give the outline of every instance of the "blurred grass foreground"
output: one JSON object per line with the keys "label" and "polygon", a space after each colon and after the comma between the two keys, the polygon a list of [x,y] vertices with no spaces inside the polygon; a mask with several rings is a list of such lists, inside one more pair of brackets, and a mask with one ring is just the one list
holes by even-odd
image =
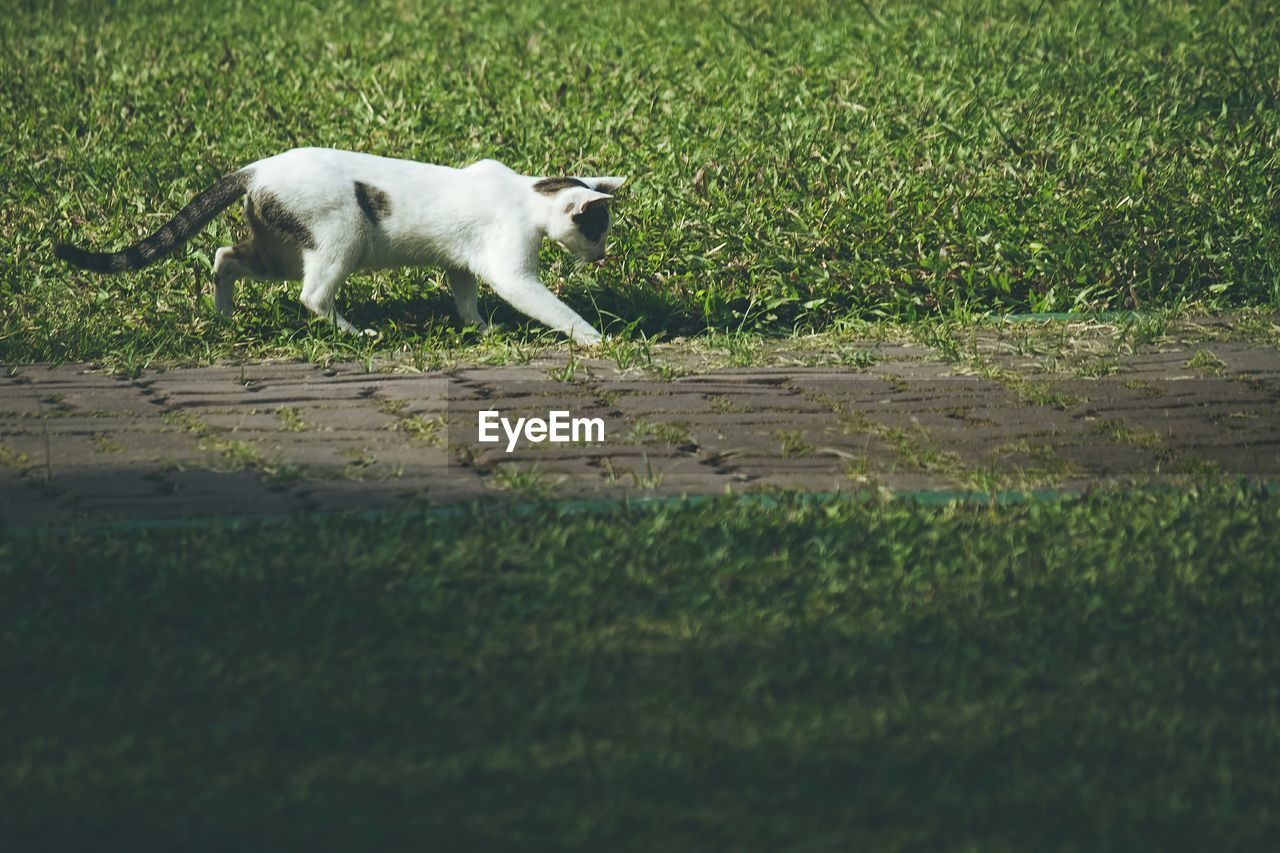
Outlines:
{"label": "blurred grass foreground", "polygon": [[783,499],[768,508],[736,501],[573,515],[549,506],[522,513],[491,507],[442,517],[411,510],[378,518],[181,530],[68,532],[0,539],[0,640],[6,697],[0,719],[0,843],[9,850],[136,849],[1028,850],[1271,849],[1280,837],[1280,658],[1280,499],[1255,488],[1222,486],[1172,494],[1129,494],[999,508]]}

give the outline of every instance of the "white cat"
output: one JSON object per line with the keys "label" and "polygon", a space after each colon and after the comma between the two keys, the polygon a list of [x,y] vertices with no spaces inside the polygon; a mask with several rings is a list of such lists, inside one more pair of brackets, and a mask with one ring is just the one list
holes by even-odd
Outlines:
{"label": "white cat", "polygon": [[599,343],[601,334],[547,289],[538,278],[538,251],[543,238],[551,237],[584,262],[602,259],[610,221],[608,204],[625,177],[541,178],[523,176],[491,159],[460,169],[331,149],[299,148],[248,165],[202,193],[155,234],[117,253],[95,253],[61,243],[54,248],[58,257],[99,274],[136,270],[156,261],[198,233],[217,214],[243,195],[251,237],[240,245],[218,249],[215,257],[216,307],[230,316],[236,280],[302,280],[301,302],[315,314],[332,319],[343,331],[356,331],[335,309],[335,294],[352,272],[424,264],[444,266],[462,321],[484,327],[477,305],[477,278],[487,281],[496,293],[521,312],[585,344]]}

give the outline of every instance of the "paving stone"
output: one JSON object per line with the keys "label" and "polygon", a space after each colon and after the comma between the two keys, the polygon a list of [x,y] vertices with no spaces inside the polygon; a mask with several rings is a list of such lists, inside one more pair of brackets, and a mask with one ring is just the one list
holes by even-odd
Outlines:
{"label": "paving stone", "polygon": [[[685,353],[672,358],[697,373],[666,381],[595,358],[582,359],[574,382],[556,382],[548,373],[568,360],[560,351],[525,364],[418,373],[368,373],[362,365],[322,366],[275,362],[147,372],[134,381],[119,380],[85,365],[23,366],[0,378],[0,447],[8,464],[0,478],[0,496],[30,520],[332,511],[400,505],[407,501],[520,500],[528,497],[495,490],[498,465],[538,466],[565,496],[716,494],[733,491],[956,488],[976,482],[1091,486],[1210,470],[1274,478],[1280,470],[1280,350],[1232,340],[1166,343],[1116,355],[1114,329],[1086,324],[1066,330],[1063,345],[1037,343],[1036,330],[981,332],[978,348],[1070,403],[1062,409],[1020,399],[1018,383],[985,378],[918,345],[862,343],[876,360],[866,368],[794,366],[804,357],[781,345],[768,350],[764,367],[706,370],[715,354]],[[606,421],[605,443],[562,446],[522,444],[513,455],[475,441],[476,413],[490,407],[510,416],[542,416],[552,408]],[[1091,357],[1114,362],[1117,374],[1096,379],[1072,374]],[[410,428],[414,417],[447,421],[434,441],[424,441]],[[1201,349],[1223,362],[1221,368],[1187,366]],[[278,411],[290,407],[306,428],[288,431]]]}
{"label": "paving stone", "polygon": [[39,391],[28,386],[6,387],[0,395],[0,411],[9,416],[24,416],[31,418],[45,415],[51,410],[51,405],[42,399],[47,396]]}
{"label": "paving stone", "polygon": [[590,407],[595,409],[599,404],[597,395],[585,390],[578,394],[561,392],[553,393],[556,389],[547,389],[541,393],[518,392],[507,393],[506,389],[501,389],[501,393],[486,398],[451,401],[449,408],[452,411],[474,412],[487,409],[500,411],[504,414],[521,415],[531,413],[539,413],[544,416],[551,410],[567,410],[578,416],[580,410]]}
{"label": "paving stone", "polygon": [[320,431],[324,432],[377,431],[390,431],[408,411],[394,414],[382,411],[372,406],[352,407],[310,406],[298,408],[298,416],[305,427],[301,432]]}
{"label": "paving stone", "polygon": [[464,384],[477,383],[490,385],[523,382],[548,382],[550,378],[545,367],[526,365],[466,368],[450,372],[454,380]]}

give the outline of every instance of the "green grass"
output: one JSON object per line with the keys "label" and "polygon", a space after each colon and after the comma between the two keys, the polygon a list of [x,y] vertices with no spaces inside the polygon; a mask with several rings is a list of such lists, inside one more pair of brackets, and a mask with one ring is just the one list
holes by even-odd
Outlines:
{"label": "green grass", "polygon": [[[906,320],[958,311],[1012,311],[1196,305],[1280,305],[1280,89],[1280,15],[1270,0],[1226,3],[945,0],[937,2],[637,4],[605,0],[583,4],[269,3],[212,0],[196,9],[167,1],[38,4],[21,0],[0,21],[0,103],[10,128],[0,139],[0,362],[96,358],[133,370],[152,362],[260,355],[357,359],[398,352],[430,366],[441,352],[471,347],[436,272],[403,272],[355,277],[340,298],[346,315],[383,333],[375,342],[336,341],[324,325],[309,325],[291,284],[243,285],[234,324],[219,321],[204,296],[213,249],[236,240],[238,213],[227,214],[178,256],[139,274],[100,279],[54,262],[49,246],[60,236],[107,248],[131,242],[165,220],[222,172],[296,145],[336,146],[457,165],[493,156],[524,172],[629,174],[607,268],[580,270],[548,246],[545,275],[586,316],[630,337],[751,330],[783,335],[861,318]],[[486,293],[485,308],[510,327],[520,319]]]}
{"label": "green grass", "polygon": [[7,850],[152,849],[1012,850],[1269,849],[1280,835],[1280,693],[1275,651],[1280,644],[1280,500],[1231,486],[1184,494],[1111,496],[999,508],[924,508],[908,503],[722,503],[597,514],[470,512],[444,519],[407,511],[368,521],[119,532],[56,532],[0,539],[0,637],[5,695],[0,724],[0,842]]}

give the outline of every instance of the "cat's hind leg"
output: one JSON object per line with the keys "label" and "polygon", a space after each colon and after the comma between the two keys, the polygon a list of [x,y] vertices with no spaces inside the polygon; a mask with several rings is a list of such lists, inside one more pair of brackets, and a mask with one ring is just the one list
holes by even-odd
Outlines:
{"label": "cat's hind leg", "polygon": [[252,272],[243,261],[247,254],[243,246],[223,246],[216,251],[213,266],[215,289],[214,301],[216,309],[226,317],[231,317],[233,312],[235,284],[241,278],[248,277]]}
{"label": "cat's hind leg", "polygon": [[224,315],[230,317],[233,311],[233,300],[236,282],[240,280],[277,281],[296,278],[301,274],[300,258],[297,249],[279,241],[271,232],[258,227],[252,229],[250,239],[235,246],[225,246],[218,249],[214,257],[215,307]]}
{"label": "cat's hind leg", "polygon": [[480,314],[478,308],[477,282],[475,276],[468,271],[457,269],[447,269],[446,273],[455,301],[460,319],[467,325],[473,325],[484,331],[488,329],[488,325]]}

